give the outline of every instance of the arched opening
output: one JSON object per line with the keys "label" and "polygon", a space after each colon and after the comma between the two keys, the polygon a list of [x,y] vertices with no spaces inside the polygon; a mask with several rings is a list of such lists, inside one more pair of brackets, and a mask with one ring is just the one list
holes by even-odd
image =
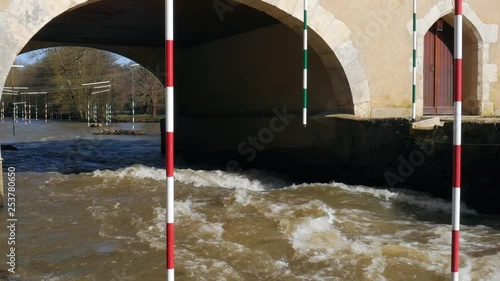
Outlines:
{"label": "arched opening", "polygon": [[[178,78],[184,79],[176,82],[176,89],[179,93],[180,114],[189,116],[198,115],[224,115],[241,114],[260,115],[269,113],[272,108],[285,105],[292,111],[301,112],[301,63],[302,50],[301,33],[297,34],[291,26],[300,25],[300,20],[293,18],[284,24],[271,15],[270,9],[278,11],[275,16],[286,14],[276,7],[263,3],[254,7],[239,5],[221,15],[214,7],[213,1],[182,1],[176,4],[175,41]],[[152,1],[147,6],[128,0],[124,1],[106,0],[92,2],[66,12],[52,20],[35,35],[25,50],[56,44],[90,46],[112,51],[133,58],[154,71],[159,79],[163,79],[163,1]],[[326,112],[355,114],[350,85],[341,63],[331,50],[322,49],[328,44],[315,41],[322,41],[321,37],[311,30],[311,38],[316,38],[313,46],[323,46],[319,51],[310,51],[310,88],[309,111],[312,115]]]}
{"label": "arched opening", "polygon": [[164,113],[164,87],[154,74],[132,61],[114,53],[94,48],[70,46],[71,47],[54,47],[36,50],[23,54],[16,59],[21,69],[12,68],[8,75],[4,88],[7,92],[14,87],[15,93],[6,93],[3,99],[2,109],[5,116],[20,118],[24,120],[53,119],[77,121],[93,123],[106,123],[126,121],[131,118],[140,122],[158,120],[158,115]]}
{"label": "arched opening", "polygon": [[[175,5],[176,87],[176,113],[178,125],[175,135],[180,139],[178,149],[190,150],[194,147],[204,151],[236,150],[239,144],[250,135],[267,126],[275,114],[274,110],[298,116],[302,109],[302,34],[299,19],[267,3],[240,5],[225,13],[222,21],[212,1],[189,1],[180,1]],[[103,0],[85,4],[59,15],[39,30],[24,50],[55,45],[69,45],[88,46],[111,51],[133,59],[139,62],[155,74],[160,80],[164,80],[164,42],[163,1],[150,1],[149,6],[132,1]],[[337,58],[331,46],[311,28],[310,34],[312,47],[309,53],[309,93],[308,112],[312,115],[323,115],[327,113],[341,113],[354,114],[358,111],[368,113],[369,100],[366,80],[351,42],[339,41],[337,47],[345,58]],[[267,147],[302,147],[314,144],[314,140],[299,133],[298,126],[293,130],[288,130],[279,138],[275,138]],[[217,137],[206,139],[208,127],[212,129],[210,134]],[[344,64],[351,68],[351,76],[347,75]],[[356,96],[350,89],[356,89]]]}
{"label": "arched opening", "polygon": [[[454,95],[453,87],[454,59],[454,23],[452,14],[439,19],[430,27],[425,36],[424,41],[424,66],[423,70],[424,82],[424,114],[429,115],[449,115],[453,114]],[[463,114],[470,115],[479,115],[480,113],[478,90],[479,73],[478,72],[478,41],[470,25],[464,24],[463,51]]]}

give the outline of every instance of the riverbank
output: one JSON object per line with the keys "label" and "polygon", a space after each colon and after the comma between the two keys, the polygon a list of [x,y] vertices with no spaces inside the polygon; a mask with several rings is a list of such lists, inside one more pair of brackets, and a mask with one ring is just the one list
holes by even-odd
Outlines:
{"label": "riverbank", "polygon": [[[140,115],[135,115],[134,118],[136,123],[158,123],[165,116],[161,115],[156,116],[158,117],[153,117],[150,115],[142,114]],[[132,120],[133,116],[131,115],[126,115],[120,114],[122,115],[118,115],[112,116],[112,120],[111,118],[112,123],[132,123]]]}

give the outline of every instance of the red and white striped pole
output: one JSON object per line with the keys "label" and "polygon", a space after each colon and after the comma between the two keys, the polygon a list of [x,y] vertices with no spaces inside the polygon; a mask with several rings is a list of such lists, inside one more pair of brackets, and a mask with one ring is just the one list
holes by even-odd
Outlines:
{"label": "red and white striped pole", "polygon": [[454,132],[453,175],[452,222],[452,242],[451,265],[452,281],[459,281],[459,265],[460,261],[459,256],[460,240],[460,212],[461,178],[461,138],[462,108],[462,42],[463,32],[462,9],[462,0],[455,0],[455,41],[454,39],[455,51],[454,87],[455,95]]}
{"label": "red and white striped pole", "polygon": [[4,122],[4,118],[5,110],[4,103],[2,100],[2,107],[1,114],[2,122]]}
{"label": "red and white striped pole", "polygon": [[167,281],[173,281],[175,277],[174,272],[174,191],[174,0],[165,0],[165,40],[165,69],[166,99],[166,116],[165,120],[166,136],[166,163],[167,185],[167,211],[166,239]]}
{"label": "red and white striped pole", "polygon": [[45,103],[45,122],[49,121],[48,120],[48,105],[46,101]]}

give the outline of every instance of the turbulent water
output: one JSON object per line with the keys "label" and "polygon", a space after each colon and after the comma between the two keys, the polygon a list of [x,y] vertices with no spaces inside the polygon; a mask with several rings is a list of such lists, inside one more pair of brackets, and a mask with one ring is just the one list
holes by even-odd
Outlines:
{"label": "turbulent water", "polygon": [[[290,183],[283,177],[267,171],[249,171],[237,174],[213,170],[194,169],[185,163],[176,170],[175,212],[176,222],[176,280],[450,280],[450,202],[408,191],[382,190],[364,186],[352,186],[333,182],[326,184],[304,183]],[[12,123],[0,124],[1,142],[14,144],[19,151],[3,151],[4,171],[10,166],[16,169],[17,227],[16,239],[17,263],[15,280],[149,280],[166,280],[165,259],[165,174],[159,148],[159,124],[142,124],[135,127],[146,132],[145,136],[93,136],[86,124],[42,122],[16,125],[16,136],[12,136]],[[461,272],[462,280],[500,280],[500,218],[481,215],[463,206],[462,211]],[[7,269],[7,229],[1,226],[0,239],[2,261],[0,269]],[[7,225],[7,211],[0,208],[0,221]],[[127,130],[131,124],[113,125]]]}

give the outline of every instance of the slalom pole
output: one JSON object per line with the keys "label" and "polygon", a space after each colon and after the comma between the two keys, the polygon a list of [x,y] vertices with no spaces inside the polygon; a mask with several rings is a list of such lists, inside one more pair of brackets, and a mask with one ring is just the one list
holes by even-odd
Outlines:
{"label": "slalom pole", "polygon": [[416,86],[417,74],[416,72],[417,64],[416,60],[417,50],[417,0],[413,0],[413,76],[412,81],[413,79],[412,88],[412,121],[416,121]]}
{"label": "slalom pole", "polygon": [[304,24],[303,47],[303,65],[304,63],[303,72],[303,124],[305,128],[307,125],[307,88],[308,72],[307,74],[308,68],[308,13],[307,8],[308,4],[308,0],[304,0],[304,21],[303,19]]}
{"label": "slalom pole", "polygon": [[13,121],[12,126],[13,132],[13,136],[15,136],[15,131],[16,115],[16,106],[17,105],[13,104]]}
{"label": "slalom pole", "polygon": [[167,218],[166,227],[166,255],[167,281],[174,281],[175,276],[174,271],[174,245],[175,241],[174,236],[174,0],[165,0],[165,49],[165,74],[166,96],[166,116],[165,120],[166,136],[166,165],[167,187],[167,205],[166,214]]}
{"label": "slalom pole", "polygon": [[459,281],[460,245],[460,206],[461,184],[461,138],[462,130],[461,126],[462,122],[462,46],[463,29],[462,12],[462,0],[455,0],[455,37],[454,41],[455,47],[455,67],[454,80],[455,102],[454,125],[453,176],[452,215],[452,242],[451,265],[452,281]]}
{"label": "slalom pole", "polygon": [[2,102],[2,106],[1,113],[2,123],[4,123],[5,106],[3,100]]}
{"label": "slalom pole", "polygon": [[90,101],[88,101],[87,106],[87,115],[88,127],[90,127]]}
{"label": "slalom pole", "polygon": [[0,149],[0,207],[2,207],[4,206],[3,202],[4,200],[4,196],[3,177],[3,159],[1,155],[1,146]]}
{"label": "slalom pole", "polygon": [[48,105],[46,101],[45,104],[45,122],[48,122]]}

